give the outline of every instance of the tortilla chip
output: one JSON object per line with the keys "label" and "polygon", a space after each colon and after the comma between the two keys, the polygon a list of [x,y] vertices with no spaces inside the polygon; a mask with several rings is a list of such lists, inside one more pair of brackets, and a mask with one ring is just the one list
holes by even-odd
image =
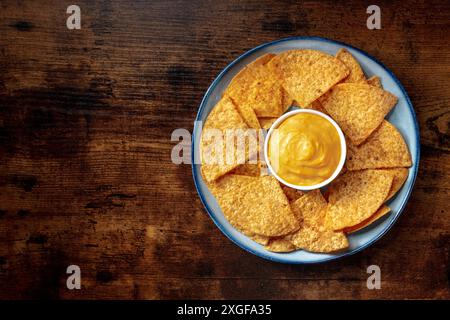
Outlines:
{"label": "tortilla chip", "polygon": [[[225,97],[220,100],[210,113],[203,128],[200,146],[200,148],[202,159],[202,173],[206,181],[213,181],[235,168],[240,164],[235,151],[234,161],[226,162],[226,130],[233,129],[242,129],[242,133],[252,135],[252,133],[247,131],[249,128],[236,109],[231,100]],[[217,155],[214,140],[212,137],[205,137],[205,130],[209,130],[214,129],[218,131],[222,139],[222,155]],[[246,152],[244,162],[255,156],[256,151],[252,150],[250,153],[248,150],[248,143],[246,143]],[[217,159],[217,163],[207,163],[206,159]],[[234,141],[236,151],[237,149],[237,142]]]}
{"label": "tortilla chip", "polygon": [[258,118],[261,128],[268,130],[269,130],[272,125],[278,118],[276,117],[272,118]]}
{"label": "tortilla chip", "polygon": [[337,52],[336,57],[337,58],[344,63],[349,70],[350,70],[350,74],[348,76],[343,82],[348,83],[352,83],[365,82],[365,75],[358,62],[348,50],[344,48],[342,48]]}
{"label": "tortilla chip", "polygon": [[334,85],[343,79],[349,74],[349,70],[345,66],[340,60],[332,56],[319,51],[306,49],[307,50],[292,50],[284,52],[274,57],[268,64],[278,76],[289,96],[303,107],[307,106],[326,92]]}
{"label": "tortilla chip", "polygon": [[406,168],[393,168],[389,169],[385,169],[384,171],[385,171],[392,174],[393,176],[393,180],[391,188],[389,192],[385,201],[385,202],[389,200],[398,192],[405,182],[408,176],[409,172],[410,171]]}
{"label": "tortilla chip", "polygon": [[298,223],[290,208],[289,203],[280,186],[277,180],[273,176],[253,177],[229,174],[211,184],[211,190],[218,202],[226,218],[232,225],[241,230],[246,230],[252,233],[264,236],[273,237],[285,235],[291,233],[299,228]]}
{"label": "tortilla chip", "polygon": [[257,129],[261,128],[257,117],[253,109],[249,106],[245,104],[241,104],[243,105],[236,105],[237,109],[241,116],[249,127],[252,128]]}
{"label": "tortilla chip", "polygon": [[271,53],[267,53],[259,57],[255,60],[248,64],[246,67],[250,68],[256,73],[261,70],[259,67],[264,66],[272,59],[277,55]]}
{"label": "tortilla chip", "polygon": [[290,241],[285,238],[271,238],[268,243],[265,247],[265,249],[269,251],[282,253],[291,252],[295,250],[296,250],[296,248]]}
{"label": "tortilla chip", "polygon": [[377,76],[373,76],[370,78],[366,80],[367,84],[380,88],[383,88],[381,83],[381,79]]}
{"label": "tortilla chip", "polygon": [[296,231],[295,236],[292,241],[297,248],[312,252],[323,253],[329,253],[345,249],[349,246],[348,240],[343,232],[330,230],[323,226],[317,228],[311,227],[307,227],[301,228],[297,233]]}
{"label": "tortilla chip", "polygon": [[348,144],[348,148],[346,165],[349,170],[355,170],[381,168],[404,167],[410,167],[412,163],[410,154],[407,146],[401,134],[392,124],[385,120],[384,119],[380,126],[364,143],[359,146],[355,146],[350,143]]}
{"label": "tortilla chip", "polygon": [[253,109],[257,117],[277,117],[281,115],[284,109],[284,104],[285,95],[280,82],[276,77],[274,73],[269,70],[266,65],[274,55],[268,54],[259,58],[242,69],[233,79],[225,91],[224,96],[229,96],[239,108],[244,110]]}
{"label": "tortilla chip", "polygon": [[321,252],[323,253],[337,251],[348,247],[348,241],[344,233],[340,231],[334,231],[325,224],[327,203],[318,189],[313,191],[309,192],[291,204],[292,210],[301,224],[300,229],[288,238],[298,248],[313,252]]}
{"label": "tortilla chip", "polygon": [[282,88],[282,96],[283,100],[282,105],[282,113],[286,112],[288,108],[294,105],[294,100],[284,88]]}
{"label": "tortilla chip", "polygon": [[[253,235],[247,235],[248,237],[257,243],[262,245],[265,246],[269,243],[270,239],[269,237],[264,236],[256,234],[251,234]],[[244,232],[243,232],[244,234],[246,233]]]}
{"label": "tortilla chip", "polygon": [[354,145],[358,145],[365,141],[370,135],[374,131],[378,128],[389,111],[393,108],[397,101],[396,97],[390,93],[379,88],[365,84],[357,83],[343,83],[335,86],[329,94],[325,95],[321,102],[323,106],[329,114],[340,126],[346,135]]}
{"label": "tortilla chip", "polygon": [[237,228],[239,231],[252,240],[257,243],[264,246],[268,244],[268,243],[271,238],[269,237],[257,234],[245,229],[241,229]]}
{"label": "tortilla chip", "polygon": [[392,186],[393,174],[382,170],[362,170],[360,171],[349,171],[338,178],[329,188],[329,204],[327,210],[327,224],[334,230],[339,230],[356,225],[367,219],[380,208],[387,196]]}
{"label": "tortilla chip", "polygon": [[368,226],[377,220],[384,216],[392,210],[387,206],[383,204],[374,214],[367,219],[360,223],[354,226],[350,227],[348,227],[343,230],[346,234],[353,233],[367,227]]}
{"label": "tortilla chip", "polygon": [[325,209],[327,205],[326,201],[318,189],[309,192],[295,201],[291,206],[293,212],[297,219],[303,223],[308,225],[315,226],[320,225],[324,218],[323,209]]}
{"label": "tortilla chip", "polygon": [[288,199],[289,202],[295,201],[305,194],[303,191],[292,188],[285,185],[282,185],[280,184],[283,191]]}
{"label": "tortilla chip", "polygon": [[254,164],[246,163],[240,165],[231,171],[230,174],[241,175],[248,176],[252,176],[256,177],[261,175],[261,167],[260,163]]}

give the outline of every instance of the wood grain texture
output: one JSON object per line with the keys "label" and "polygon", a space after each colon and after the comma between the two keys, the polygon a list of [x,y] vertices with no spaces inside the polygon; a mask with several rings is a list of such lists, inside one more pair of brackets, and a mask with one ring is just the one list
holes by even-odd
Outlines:
{"label": "wood grain texture", "polygon": [[[82,12],[82,30],[70,31],[65,27],[67,2],[63,1],[5,1],[0,4],[0,298],[127,299],[220,298],[357,299],[450,298],[450,221],[449,217],[450,173],[450,93],[448,82],[450,70],[450,3],[446,1],[377,1],[382,10],[382,30],[366,29],[368,3],[353,1],[340,4],[330,1],[76,1]],[[191,130],[200,100],[211,82],[226,65],[245,51],[265,42],[296,35],[321,36],[346,42],[364,50],[386,64],[401,80],[412,100],[420,123],[422,155],[416,186],[404,213],[391,231],[381,240],[363,252],[342,260],[320,265],[306,266],[283,265],[263,260],[239,249],[222,235],[207,215],[198,198],[193,184],[190,165],[172,165],[170,134],[176,127]],[[78,264],[82,271],[82,290],[66,290],[66,266]],[[368,290],[366,268],[372,264],[380,265],[382,272],[382,290]]]}

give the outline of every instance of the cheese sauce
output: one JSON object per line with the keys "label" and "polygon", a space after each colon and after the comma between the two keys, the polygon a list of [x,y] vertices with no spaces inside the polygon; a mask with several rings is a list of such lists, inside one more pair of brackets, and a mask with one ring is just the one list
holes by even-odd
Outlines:
{"label": "cheese sauce", "polygon": [[268,148],[268,155],[271,166],[282,179],[289,183],[300,186],[311,186],[322,182],[329,178],[335,171],[339,163],[341,155],[341,145],[338,132],[334,126],[326,119],[316,114],[304,113],[298,113],[286,119],[275,129],[270,137]]}

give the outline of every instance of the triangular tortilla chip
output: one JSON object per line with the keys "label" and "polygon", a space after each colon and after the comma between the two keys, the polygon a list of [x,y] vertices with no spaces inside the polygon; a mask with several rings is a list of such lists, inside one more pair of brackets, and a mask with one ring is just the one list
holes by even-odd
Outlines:
{"label": "triangular tortilla chip", "polygon": [[343,231],[347,234],[353,233],[367,227],[368,226],[379,219],[384,216],[392,210],[387,206],[383,204],[374,214],[367,219],[360,223],[354,226],[345,228]]}
{"label": "triangular tortilla chip", "polygon": [[393,180],[391,188],[385,200],[385,202],[389,200],[398,192],[405,182],[408,176],[409,172],[410,171],[406,168],[393,168],[389,169],[384,169],[384,172],[385,171],[392,174],[393,176]]}
{"label": "triangular tortilla chip", "polygon": [[353,83],[364,82],[365,80],[365,75],[358,62],[348,50],[344,48],[342,48],[337,52],[336,56],[339,60],[343,62],[350,71],[350,73],[347,78],[344,79],[343,82],[348,83]]}
{"label": "triangular tortilla chip", "polygon": [[340,231],[334,231],[327,226],[325,222],[326,216],[326,211],[327,203],[321,194],[319,190],[315,190],[308,193],[291,204],[292,210],[301,223],[300,229],[291,235],[287,237],[296,247],[302,249],[313,252],[331,252],[343,249],[348,247],[348,241],[344,233]]}
{"label": "triangular tortilla chip", "polygon": [[297,219],[303,223],[311,226],[315,226],[320,225],[324,218],[323,209],[326,209],[327,203],[320,191],[321,190],[316,189],[307,193],[298,199],[293,203],[291,205],[292,210]]}
{"label": "triangular tortilla chip", "polygon": [[236,228],[242,233],[249,238],[255,242],[264,246],[268,244],[271,238],[269,237],[257,234],[245,229],[239,228],[237,226],[233,226]]}
{"label": "triangular tortilla chip", "polygon": [[348,240],[343,232],[339,231],[334,231],[329,229],[324,226],[318,228],[312,227],[303,227],[297,232],[295,234],[291,241],[297,248],[312,252],[323,253],[327,253],[334,252],[340,250],[345,249],[349,246]]}
{"label": "triangular tortilla chip", "polygon": [[240,165],[231,171],[230,174],[242,175],[247,176],[252,176],[256,177],[261,175],[261,165],[260,163],[252,164],[246,163]]}
{"label": "triangular tortilla chip", "polygon": [[329,204],[327,210],[327,224],[334,230],[341,230],[347,227],[356,225],[367,219],[378,210],[385,200],[391,188],[393,179],[393,174],[382,170],[363,170],[359,171],[349,171],[338,178],[329,188]]}
{"label": "triangular tortilla chip", "polygon": [[373,76],[370,78],[366,80],[367,84],[380,88],[383,88],[381,83],[381,79],[377,76]]}
{"label": "triangular tortilla chip", "polygon": [[296,247],[290,241],[285,238],[281,237],[283,238],[272,238],[269,240],[267,245],[265,245],[265,249],[269,251],[276,252],[284,253],[289,252],[296,250]]}
{"label": "triangular tortilla chip", "polygon": [[338,59],[332,56],[319,51],[306,49],[307,50],[291,50],[282,53],[273,58],[267,65],[277,73],[279,78],[283,83],[284,88],[292,99],[302,107],[307,106],[326,92],[334,85],[346,77],[349,73],[347,67]]}
{"label": "triangular tortilla chip", "polygon": [[273,176],[253,177],[228,174],[215,182],[210,184],[210,189],[216,198],[225,216],[230,223],[238,229],[264,236],[273,237],[285,235],[291,233],[299,228],[298,223],[290,208],[289,203],[280,186],[277,180]]}
{"label": "triangular tortilla chip", "polygon": [[303,191],[292,188],[285,185],[282,185],[280,184],[285,194],[289,201],[289,202],[294,201],[306,194]]}
{"label": "triangular tortilla chip", "polygon": [[241,110],[253,109],[257,117],[277,117],[281,115],[284,109],[285,97],[281,84],[274,73],[269,70],[266,65],[274,56],[273,54],[266,54],[248,65],[244,68],[234,77],[224,93],[224,96],[229,96]]}
{"label": "triangular tortilla chip", "polygon": [[359,146],[355,146],[350,143],[348,145],[346,167],[350,170],[372,169],[379,168],[404,167],[408,167],[412,164],[409,150],[401,134],[392,124],[385,120],[384,119],[380,126],[364,143]]}
{"label": "triangular tortilla chip", "polygon": [[256,115],[254,111],[249,105],[245,104],[237,105],[235,104],[239,113],[246,123],[250,128],[258,129],[261,128],[260,124]]}
{"label": "triangular tortilla chip", "polygon": [[265,246],[268,244],[271,238],[269,237],[256,234],[248,233],[248,234],[244,231],[243,233],[251,239],[257,243],[262,245]]}
{"label": "triangular tortilla chip", "polygon": [[294,100],[284,88],[282,87],[282,108],[282,113],[286,112],[288,108],[294,105]]}
{"label": "triangular tortilla chip", "polygon": [[[239,137],[243,135],[249,138],[257,139],[253,132],[248,131],[249,128],[238,112],[230,99],[225,97],[218,102],[209,115],[202,130],[202,134],[200,147],[202,166],[202,173],[206,181],[212,181],[220,177],[240,165],[240,159],[237,155],[238,146],[237,141],[233,141],[234,145],[235,154],[231,155],[233,161],[227,161],[227,132],[235,132],[233,130],[241,129],[238,133]],[[253,158],[257,152],[253,147],[249,150],[250,143],[245,139],[245,148],[244,163],[251,158]],[[215,135],[208,136],[212,131]],[[218,155],[218,150],[223,151]]]}
{"label": "triangular tortilla chip", "polygon": [[381,123],[389,111],[393,108],[397,101],[396,97],[390,93],[382,89],[367,84],[353,83],[343,83],[335,86],[321,101],[323,106],[331,117],[336,121],[347,136],[354,145],[358,145],[364,142],[370,135]]}

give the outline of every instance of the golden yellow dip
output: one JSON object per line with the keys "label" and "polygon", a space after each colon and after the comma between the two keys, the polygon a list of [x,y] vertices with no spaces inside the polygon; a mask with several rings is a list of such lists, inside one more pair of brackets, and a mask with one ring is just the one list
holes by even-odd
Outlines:
{"label": "golden yellow dip", "polygon": [[339,164],[341,153],[341,145],[339,135],[335,127],[326,119],[316,114],[304,113],[298,113],[284,120],[273,132],[268,143],[268,155],[271,166],[280,177],[287,182],[295,185],[304,186],[311,186],[322,182],[329,178],[334,172]]}

